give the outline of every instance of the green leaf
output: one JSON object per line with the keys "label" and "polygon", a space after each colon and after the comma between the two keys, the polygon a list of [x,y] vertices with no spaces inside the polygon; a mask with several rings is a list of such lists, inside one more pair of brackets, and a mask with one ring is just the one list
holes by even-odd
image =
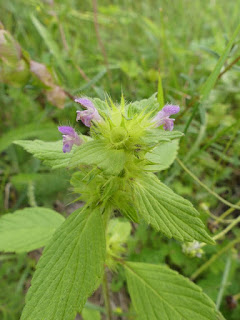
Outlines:
{"label": "green leaf", "polygon": [[144,137],[142,138],[145,143],[149,144],[151,143],[155,145],[156,144],[162,142],[168,142],[175,139],[181,138],[183,135],[183,133],[176,131],[166,131],[159,127],[159,128],[150,129],[146,132]]}
{"label": "green leaf", "polygon": [[189,201],[176,194],[169,188],[158,180],[155,175],[149,173],[136,180],[134,188],[135,200],[139,213],[147,223],[150,223],[155,229],[160,231],[168,237],[170,238],[174,238],[180,241],[191,241],[196,240],[212,244],[215,243],[206,232],[204,224],[199,218],[199,214]]}
{"label": "green leaf", "polygon": [[20,140],[18,141],[14,141],[14,143],[21,146],[27,151],[34,155],[34,156],[39,159],[44,161],[42,162],[47,165],[52,167],[54,169],[58,168],[67,167],[72,156],[73,152],[73,151],[78,147],[74,145],[72,151],[68,153],[63,153],[62,148],[62,141],[50,142],[46,142],[39,140]]}
{"label": "green leaf", "polygon": [[75,167],[82,164],[87,165],[96,165],[107,173],[110,174],[116,174],[120,172],[123,168],[125,163],[125,155],[124,150],[118,150],[109,148],[103,141],[98,140],[94,141],[91,141],[78,147],[74,153],[71,159],[70,163],[70,167]]}
{"label": "green leaf", "polygon": [[138,320],[170,320],[174,319],[183,320],[191,320],[195,319],[200,320],[215,320],[220,319],[220,314],[217,312],[214,304],[207,295],[202,292],[202,289],[190,281],[186,278],[164,266],[139,263],[128,262],[124,264],[127,277],[128,288],[133,302],[134,307],[138,315]]}
{"label": "green leaf", "polygon": [[75,211],[56,232],[48,246],[46,247],[40,260],[33,278],[31,287],[28,292],[26,300],[26,305],[23,312],[21,320],[41,320],[45,319],[58,320],[73,320],[77,312],[81,311],[85,304],[87,299],[97,287],[102,276],[104,262],[105,260],[105,234],[103,226],[102,217],[98,208],[89,213],[89,209],[85,209]]}
{"label": "green leaf", "polygon": [[95,310],[88,309],[85,307],[82,311],[82,316],[83,320],[101,320],[101,316],[99,311]]}
{"label": "green leaf", "polygon": [[28,252],[39,248],[44,246],[48,243],[56,229],[64,222],[65,218],[58,213],[52,210],[45,208],[41,208],[36,207],[32,208],[26,208],[22,210],[18,210],[13,213],[3,215],[0,219],[0,251],[9,252]]}
{"label": "green leaf", "polygon": [[111,245],[111,246],[124,244],[127,240],[130,235],[132,227],[131,228],[131,223],[128,221],[117,218],[110,220],[108,226],[107,235],[108,233],[108,240]]}
{"label": "green leaf", "polygon": [[179,146],[179,140],[174,140],[170,142],[163,142],[163,143],[159,145],[150,152],[146,154],[146,159],[150,161],[153,164],[149,164],[145,166],[145,170],[155,172],[167,169],[172,164],[175,159],[176,158]]}
{"label": "green leaf", "polygon": [[7,148],[10,144],[14,142],[14,140],[21,139],[35,138],[36,137],[44,139],[53,139],[60,135],[59,134],[56,129],[56,126],[51,123],[42,124],[38,124],[35,123],[27,125],[11,130],[3,135],[0,139],[0,152]]}

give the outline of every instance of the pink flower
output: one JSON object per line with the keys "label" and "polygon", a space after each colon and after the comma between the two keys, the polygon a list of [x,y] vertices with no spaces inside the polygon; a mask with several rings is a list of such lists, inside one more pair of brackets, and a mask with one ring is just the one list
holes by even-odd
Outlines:
{"label": "pink flower", "polygon": [[74,144],[78,145],[78,146],[84,142],[80,139],[80,138],[76,132],[72,127],[68,126],[59,126],[58,129],[61,132],[63,136],[63,153],[70,152]]}
{"label": "pink flower", "polygon": [[174,123],[175,119],[168,118],[170,117],[170,116],[179,112],[180,111],[180,107],[176,105],[165,105],[162,110],[158,112],[156,116],[153,118],[152,122],[155,122],[157,127],[161,125],[163,125],[164,130],[167,130],[172,131],[174,126]]}
{"label": "pink flower", "polygon": [[97,110],[89,99],[85,98],[78,98],[74,101],[80,104],[85,108],[88,110],[81,111],[77,111],[77,115],[76,120],[77,121],[81,120],[85,126],[90,127],[91,127],[91,121],[96,121],[96,122],[101,120],[101,118]]}

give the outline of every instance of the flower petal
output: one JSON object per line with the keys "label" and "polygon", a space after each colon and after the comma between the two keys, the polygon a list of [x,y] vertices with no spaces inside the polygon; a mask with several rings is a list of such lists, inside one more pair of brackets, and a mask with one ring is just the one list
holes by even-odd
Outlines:
{"label": "flower petal", "polygon": [[90,127],[91,127],[91,121],[101,121],[101,118],[97,110],[89,99],[85,98],[77,98],[79,99],[75,99],[75,102],[79,103],[88,110],[80,111],[78,109],[77,114],[76,121],[77,121],[81,120],[85,126]]}
{"label": "flower petal", "polygon": [[180,111],[180,107],[177,105],[165,105],[162,110],[165,114],[167,116],[172,116],[170,115],[175,114],[179,112]]}
{"label": "flower petal", "polygon": [[77,133],[72,127],[66,126],[62,126],[58,127],[58,129],[63,135],[63,153],[70,152],[74,144],[79,145],[81,145],[83,142],[80,138]]}
{"label": "flower petal", "polygon": [[95,108],[93,104],[92,101],[86,98],[76,98],[75,101],[76,102],[80,104],[84,107],[88,109],[88,108],[92,108],[96,109]]}
{"label": "flower petal", "polygon": [[68,126],[59,126],[58,129],[61,133],[67,135],[72,135],[72,137],[75,133],[75,131],[72,127]]}

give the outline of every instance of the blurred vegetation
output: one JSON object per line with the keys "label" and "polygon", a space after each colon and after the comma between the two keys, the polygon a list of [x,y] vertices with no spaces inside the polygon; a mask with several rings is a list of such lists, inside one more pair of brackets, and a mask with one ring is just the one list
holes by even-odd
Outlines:
{"label": "blurred vegetation", "polygon": [[[178,157],[182,162],[177,162],[158,177],[177,192],[190,200],[203,215],[212,234],[219,232],[237,217],[238,211],[233,208],[222,219],[218,219],[229,207],[208,190],[200,185],[194,176],[209,189],[229,202],[235,204],[239,201],[240,189],[239,151],[240,147],[240,102],[239,81],[240,77],[239,38],[233,43],[229,56],[216,84],[205,104],[199,107],[187,129],[187,124],[197,103],[201,86],[210,74],[238,24],[240,13],[240,2],[219,0],[174,1],[160,0],[101,0],[97,1],[57,0],[17,0],[5,1],[1,0],[0,5],[1,34],[8,33],[8,40],[15,48],[15,55],[7,58],[0,53],[0,103],[1,108],[0,125],[0,213],[4,214],[26,206],[42,205],[56,208],[66,214],[67,205],[74,199],[68,181],[70,173],[62,171],[53,172],[19,147],[11,144],[16,139],[37,138],[49,141],[60,139],[57,124],[72,124],[80,131],[87,130],[75,121],[76,107],[71,98],[77,94],[103,98],[106,92],[115,100],[120,100],[122,91],[127,101],[145,99],[157,91],[159,72],[162,78],[165,101],[181,105],[181,111],[175,122],[177,129],[186,133],[180,144]],[[228,320],[239,320],[240,307],[237,301],[240,297],[240,256],[239,252],[240,232],[237,225],[213,246],[205,246],[202,258],[188,256],[182,252],[181,244],[173,240],[168,240],[146,226],[137,226],[128,243],[128,253],[131,260],[159,263],[166,263],[186,276],[192,277],[216,303]],[[0,320],[18,319],[24,302],[24,296],[37,261],[36,255],[20,255],[0,254]],[[124,276],[120,271],[120,278],[113,275],[112,290],[119,291],[125,284]],[[33,62],[42,64],[42,75],[32,67]],[[206,263],[210,263],[202,272],[196,275],[196,270]],[[0,52],[3,41],[0,36]],[[186,172],[186,167],[193,175]]]}

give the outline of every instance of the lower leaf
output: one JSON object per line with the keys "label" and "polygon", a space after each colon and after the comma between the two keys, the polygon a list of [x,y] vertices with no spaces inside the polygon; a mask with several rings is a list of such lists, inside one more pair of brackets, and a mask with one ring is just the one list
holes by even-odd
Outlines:
{"label": "lower leaf", "polygon": [[54,235],[50,244],[46,247],[40,260],[33,278],[31,287],[27,295],[25,308],[24,308],[21,320],[73,320],[77,312],[80,312],[88,298],[99,284],[102,275],[105,258],[105,234],[103,226],[102,217],[98,208],[91,212],[87,209],[75,211],[61,226]]}
{"label": "lower leaf", "polygon": [[221,315],[217,312],[214,304],[207,295],[203,293],[201,288],[196,285],[186,278],[164,266],[154,265],[142,263],[136,263],[128,262],[124,264],[127,277],[128,288],[133,302],[134,307],[138,315],[139,320],[192,320],[212,320],[223,319]]}

